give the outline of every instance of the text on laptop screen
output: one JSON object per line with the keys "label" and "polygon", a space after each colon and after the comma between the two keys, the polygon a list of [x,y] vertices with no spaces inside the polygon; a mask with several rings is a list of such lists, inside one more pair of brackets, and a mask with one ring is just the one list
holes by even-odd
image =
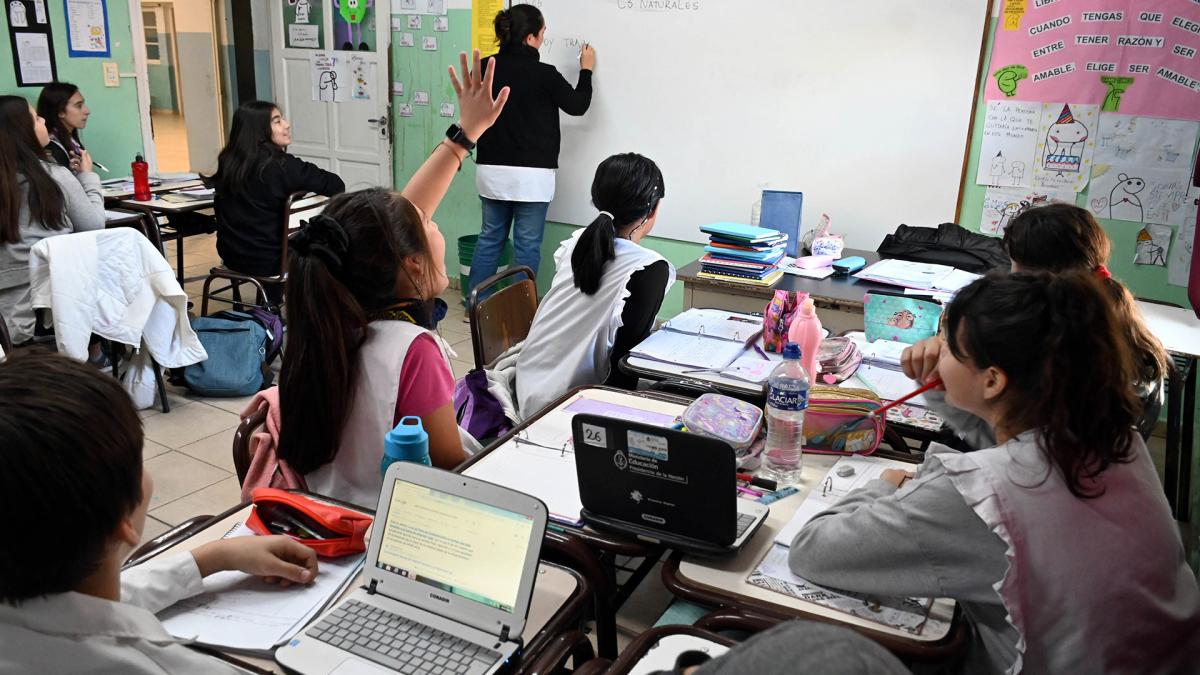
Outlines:
{"label": "text on laptop screen", "polygon": [[524,515],[397,479],[394,484],[378,560],[379,568],[471,600],[509,612],[514,610],[534,520]]}

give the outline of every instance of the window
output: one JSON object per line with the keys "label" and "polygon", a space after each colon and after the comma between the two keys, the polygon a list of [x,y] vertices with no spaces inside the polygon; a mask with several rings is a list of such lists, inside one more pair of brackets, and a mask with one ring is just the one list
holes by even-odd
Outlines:
{"label": "window", "polygon": [[144,5],[142,10],[147,61],[148,64],[157,65],[162,63],[166,57],[167,49],[165,27],[163,23],[163,16],[162,7],[155,5]]}

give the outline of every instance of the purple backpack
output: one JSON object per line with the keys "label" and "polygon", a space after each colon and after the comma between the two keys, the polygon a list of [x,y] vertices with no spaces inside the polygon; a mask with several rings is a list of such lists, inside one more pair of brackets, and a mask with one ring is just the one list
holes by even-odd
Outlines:
{"label": "purple backpack", "polygon": [[282,320],[278,314],[256,307],[248,307],[247,311],[267,332],[267,344],[264,364],[271,364],[281,350],[283,340],[284,328]]}
{"label": "purple backpack", "polygon": [[470,371],[456,383],[453,400],[458,425],[478,440],[493,439],[508,432],[511,428],[511,424],[505,414],[501,404],[488,389],[488,380],[485,370],[476,368]]}

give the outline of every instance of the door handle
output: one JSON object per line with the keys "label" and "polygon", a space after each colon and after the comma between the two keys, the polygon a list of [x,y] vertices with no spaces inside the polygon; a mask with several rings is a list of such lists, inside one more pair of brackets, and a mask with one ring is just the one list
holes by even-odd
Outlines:
{"label": "door handle", "polygon": [[378,124],[386,126],[387,122],[387,117],[381,117],[379,118],[369,118],[367,121],[370,123]]}

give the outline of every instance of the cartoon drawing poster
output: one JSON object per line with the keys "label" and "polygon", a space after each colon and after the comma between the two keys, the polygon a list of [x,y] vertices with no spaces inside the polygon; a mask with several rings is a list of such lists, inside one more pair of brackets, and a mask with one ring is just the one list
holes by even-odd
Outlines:
{"label": "cartoon drawing poster", "polygon": [[331,0],[333,15],[333,49],[348,51],[375,51],[376,47],[375,9],[373,0]]}
{"label": "cartoon drawing poster", "polygon": [[1088,207],[1097,217],[1132,222],[1183,225],[1189,217],[1195,218],[1196,208],[1192,203],[1194,195],[1189,198],[1189,191],[1197,189],[1190,187],[1190,173],[1173,170],[1133,167],[1117,165],[1095,170],[1088,193]]}
{"label": "cartoon drawing poster", "polygon": [[985,96],[987,100],[1016,99],[1031,101],[1076,101],[1100,106],[1105,111],[1200,121],[1200,4],[1193,0],[1004,0],[991,58]]}

